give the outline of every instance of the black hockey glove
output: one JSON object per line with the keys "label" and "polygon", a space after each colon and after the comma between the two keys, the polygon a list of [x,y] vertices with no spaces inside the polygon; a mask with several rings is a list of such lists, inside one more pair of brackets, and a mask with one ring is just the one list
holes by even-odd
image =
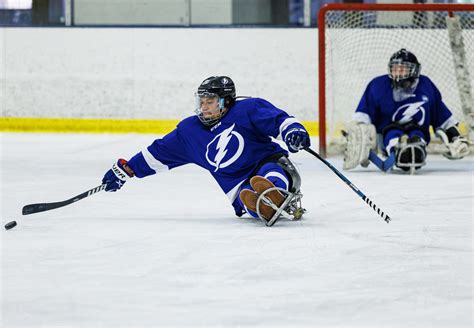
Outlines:
{"label": "black hockey glove", "polygon": [[120,189],[126,181],[130,178],[134,176],[133,170],[127,165],[127,161],[123,159],[119,159],[112,167],[111,169],[107,171],[102,180],[102,184],[107,184],[105,190],[106,191],[114,192]]}
{"label": "black hockey glove", "polygon": [[290,130],[289,130],[285,137],[285,142],[290,152],[295,153],[302,149],[306,148],[310,146],[310,139],[309,135],[305,129],[299,128],[294,128]]}

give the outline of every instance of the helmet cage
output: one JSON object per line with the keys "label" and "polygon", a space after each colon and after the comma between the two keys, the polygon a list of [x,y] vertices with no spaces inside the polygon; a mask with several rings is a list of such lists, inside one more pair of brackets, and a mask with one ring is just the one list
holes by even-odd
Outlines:
{"label": "helmet cage", "polygon": [[[419,70],[418,72],[419,65],[417,64],[412,63],[408,62],[404,62],[395,60],[396,61],[391,61],[388,66],[389,76],[392,80],[397,81],[399,81],[414,77],[415,78],[419,77]],[[396,77],[393,73],[395,69],[396,70],[400,68],[401,66],[404,70],[404,74],[396,74]]]}
{"label": "helmet cage", "polygon": [[[224,109],[224,98],[219,97],[219,95],[215,93],[205,91],[203,92],[199,92],[195,93],[195,109],[194,111],[198,117],[201,122],[202,123],[207,126],[211,126],[217,123],[225,114]],[[218,99],[218,108],[219,112],[212,116],[206,117],[202,109],[202,98],[213,99]]]}
{"label": "helmet cage", "polygon": [[415,85],[416,82],[420,75],[421,66],[414,54],[410,52],[405,49],[401,49],[392,55],[389,61],[388,66],[388,75],[392,82],[392,87],[395,89],[406,89],[410,88]]}
{"label": "helmet cage", "polygon": [[[211,76],[204,80],[199,86],[195,95],[196,104],[195,108],[195,112],[202,123],[207,126],[211,126],[219,122],[221,118],[225,115],[228,109],[233,106],[236,96],[235,85],[231,78],[224,76]],[[216,98],[218,101],[218,113],[209,113],[209,109],[203,112],[202,107],[202,98]]]}

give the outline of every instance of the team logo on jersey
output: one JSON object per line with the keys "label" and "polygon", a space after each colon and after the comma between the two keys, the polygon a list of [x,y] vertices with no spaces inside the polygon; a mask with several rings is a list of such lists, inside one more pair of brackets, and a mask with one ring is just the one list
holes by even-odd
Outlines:
{"label": "team logo on jersey", "polygon": [[209,164],[215,167],[214,173],[221,168],[227,167],[233,163],[239,158],[243,151],[244,147],[244,140],[241,134],[233,130],[236,124],[234,124],[219,134],[207,145],[206,158]]}
{"label": "team logo on jersey", "polygon": [[392,122],[397,122],[401,124],[405,124],[412,121],[416,122],[420,126],[424,125],[426,112],[423,106],[428,100],[423,101],[416,102],[414,103],[406,104],[398,108],[392,117]]}

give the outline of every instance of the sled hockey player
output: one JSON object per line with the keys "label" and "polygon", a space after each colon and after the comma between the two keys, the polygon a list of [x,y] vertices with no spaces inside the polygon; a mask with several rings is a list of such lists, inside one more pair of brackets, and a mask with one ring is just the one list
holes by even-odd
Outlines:
{"label": "sled hockey player", "polygon": [[[469,144],[466,138],[462,137],[458,129],[458,122],[444,103],[440,92],[431,80],[426,76],[420,74],[421,66],[415,55],[404,48],[391,55],[388,65],[388,74],[374,78],[368,85],[357,108],[352,121],[344,133],[347,143],[345,151],[343,168],[347,170],[360,165],[366,168],[372,161],[380,170],[387,171],[395,166],[411,173],[425,165],[426,155],[426,147],[430,141],[430,134],[429,129],[431,125],[446,147],[444,156],[453,160],[462,158],[469,154]],[[384,159],[379,158],[376,153],[377,148],[381,148]]]}
{"label": "sled hockey player", "polygon": [[195,97],[196,103],[195,114],[181,121],[174,130],[135,155],[129,160],[119,159],[105,175],[102,182],[106,184],[106,191],[118,191],[131,176],[141,178],[166,170],[193,163],[209,171],[229,199],[237,216],[241,216],[246,212],[253,217],[257,217],[263,220],[267,226],[273,225],[278,218],[299,219],[305,210],[301,207],[300,176],[295,166],[288,158],[288,152],[270,138],[282,139],[293,153],[310,146],[310,138],[304,126],[292,116],[263,99],[237,97],[234,82],[227,76],[213,76],[204,80],[198,88]]}

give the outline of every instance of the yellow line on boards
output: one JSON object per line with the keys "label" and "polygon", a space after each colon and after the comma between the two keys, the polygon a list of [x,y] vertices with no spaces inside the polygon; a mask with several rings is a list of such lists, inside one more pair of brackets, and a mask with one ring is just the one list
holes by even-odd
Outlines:
{"label": "yellow line on boards", "polygon": [[[152,134],[166,134],[172,131],[179,122],[179,120],[165,119],[156,120],[136,119],[93,119],[71,118],[22,118],[0,117],[0,132],[31,132],[54,133],[129,133]],[[303,124],[311,136],[319,136],[318,122],[314,121],[302,121]],[[340,137],[343,124],[339,122],[330,134],[330,137]],[[461,123],[460,128],[461,134],[466,134],[467,130],[465,124]],[[432,135],[434,133],[431,128]]]}
{"label": "yellow line on boards", "polygon": [[6,118],[0,118],[0,131],[5,132],[33,132],[62,133],[132,133],[155,134],[165,134],[173,130],[179,121],[177,120],[147,120],[115,119],[90,119],[68,118]]}
{"label": "yellow line on boards", "polygon": [[[118,119],[93,119],[71,118],[20,118],[0,117],[0,132],[35,132],[58,133],[131,133],[154,134],[166,134],[173,130],[180,120],[167,120]],[[318,136],[318,123],[313,121],[302,121],[311,136]]]}

